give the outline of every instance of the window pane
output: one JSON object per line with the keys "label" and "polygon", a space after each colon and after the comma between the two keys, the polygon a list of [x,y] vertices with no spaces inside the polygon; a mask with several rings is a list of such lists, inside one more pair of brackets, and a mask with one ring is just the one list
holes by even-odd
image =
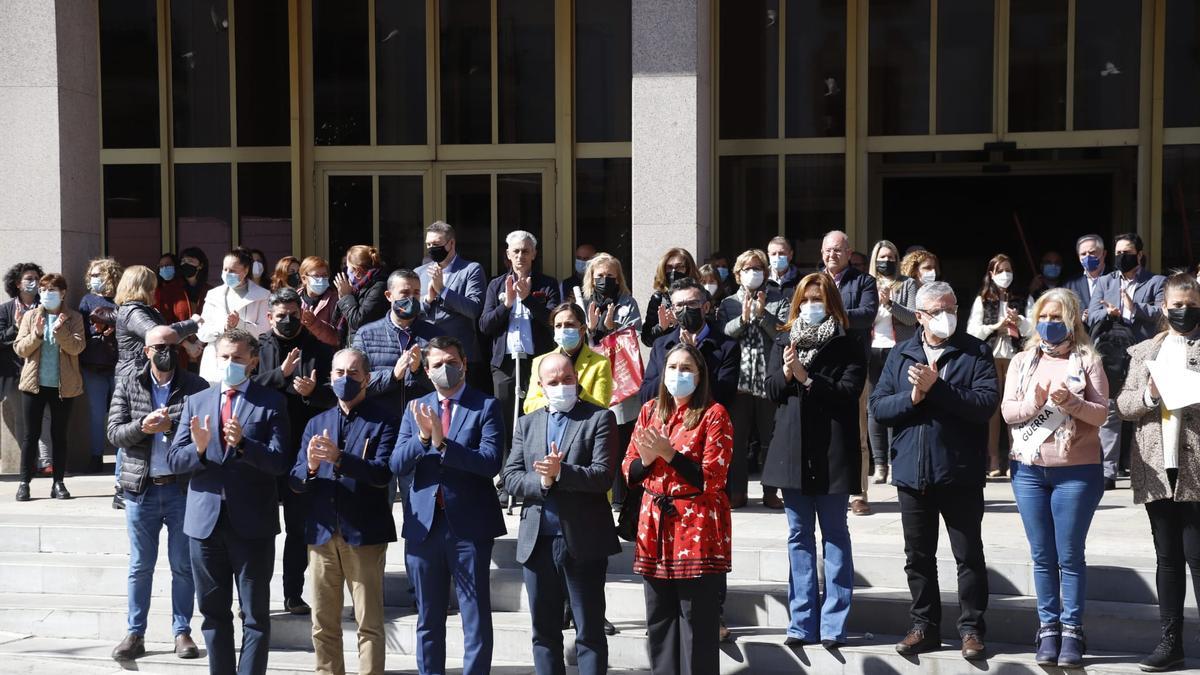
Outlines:
{"label": "window pane", "polygon": [[631,0],[575,0],[575,106],[577,142],[608,142],[629,141],[631,137],[632,85]]}
{"label": "window pane", "polygon": [[193,246],[201,248],[215,267],[232,246],[231,189],[230,164],[179,164],[175,166],[176,228],[176,241],[179,250]]}
{"label": "window pane", "polygon": [[334,269],[339,267],[348,248],[352,245],[373,243],[372,211],[373,190],[371,176],[355,175],[329,175],[328,180],[328,212],[329,260]]}
{"label": "window pane", "polygon": [[719,168],[720,196],[720,249],[730,255],[736,255],[750,248],[765,248],[769,239],[778,234],[778,157],[773,156],[725,156],[720,158]]}
{"label": "window pane", "polygon": [[790,155],[785,158],[785,235],[792,244],[797,264],[806,269],[815,269],[818,263],[821,240],[825,233],[834,229],[844,229],[845,215],[845,172],[844,157],[840,155]]}
{"label": "window pane", "polygon": [[1200,146],[1164,146],[1162,263],[1163,271],[1197,264],[1200,240]]}
{"label": "window pane", "polygon": [[316,145],[365,145],[370,143],[368,26],[369,21],[367,0],[313,0],[313,81],[314,141]]}
{"label": "window pane", "polygon": [[499,143],[555,142],[554,35],[554,0],[498,0],[498,15]]}
{"label": "window pane", "polygon": [[778,138],[779,0],[728,0],[720,3],[719,37],[720,139]]}
{"label": "window pane", "polygon": [[487,174],[446,174],[445,179],[445,220],[455,228],[456,248],[467,260],[475,261],[483,265],[489,276],[496,274],[498,262],[492,259],[491,206],[491,176]]}
{"label": "window pane", "polygon": [[412,269],[421,264],[425,256],[424,239],[424,220],[423,177],[419,175],[384,175],[379,177],[380,250],[384,260],[396,266]]}
{"label": "window pane", "polygon": [[292,216],[290,163],[241,163],[237,165],[238,177],[239,236],[241,247],[263,250],[268,266],[268,275],[279,258],[292,254]]}
{"label": "window pane", "polygon": [[1165,80],[1164,87],[1164,124],[1169,127],[1200,126],[1200,3],[1195,0],[1167,0],[1166,11]]}
{"label": "window pane", "polygon": [[843,136],[845,131],[845,91],[846,23],[845,0],[788,0],[786,18],[786,136],[794,137]]}
{"label": "window pane", "polygon": [[170,0],[174,145],[178,147],[221,147],[230,145],[228,16],[226,4],[204,0]]}
{"label": "window pane", "polygon": [[930,17],[928,0],[871,0],[869,8],[869,92],[868,121],[870,135],[924,134],[928,132],[929,98]]}
{"label": "window pane", "polygon": [[441,104],[442,144],[491,143],[491,55],[490,0],[440,0]]}
{"label": "window pane", "polygon": [[153,165],[112,165],[104,167],[105,253],[125,265],[142,264],[155,268],[162,252],[161,233],[160,166]]}
{"label": "window pane", "polygon": [[938,58],[937,125],[939,133],[981,133],[991,131],[993,112],[993,70],[994,0],[956,0],[938,4]]}
{"label": "window pane", "polygon": [[159,120],[156,1],[152,0],[102,0],[99,5],[101,90],[103,129],[103,148],[153,148],[159,146]]}
{"label": "window pane", "polygon": [[242,146],[285,146],[290,144],[290,55],[287,0],[259,0],[255,2],[236,2],[235,9],[237,112],[237,145]]}
{"label": "window pane", "polygon": [[[548,248],[542,237],[542,173],[530,173],[526,174],[497,174],[497,222],[502,224],[497,236],[501,240],[511,230],[522,229],[532,233],[538,238],[540,255],[534,260],[533,271],[542,272],[545,255],[553,255],[552,247]],[[498,245],[498,256],[504,258],[503,247]]]}
{"label": "window pane", "polygon": [[1009,74],[1009,129],[1015,132],[1064,130],[1065,124],[1067,17],[1067,0],[1011,0]]}
{"label": "window pane", "polygon": [[631,206],[631,158],[612,158],[608,159],[579,159],[576,163],[576,219],[574,233],[573,248],[585,243],[591,243],[599,252],[606,252],[620,259],[628,281],[632,271]]}
{"label": "window pane", "polygon": [[376,49],[377,143],[381,145],[422,145],[426,143],[426,109],[427,103],[426,80],[426,24],[424,0],[376,0]]}
{"label": "window pane", "polygon": [[1079,130],[1125,128],[1138,128],[1141,33],[1140,28],[1141,0],[1089,0],[1076,6],[1076,29],[1074,127]]}

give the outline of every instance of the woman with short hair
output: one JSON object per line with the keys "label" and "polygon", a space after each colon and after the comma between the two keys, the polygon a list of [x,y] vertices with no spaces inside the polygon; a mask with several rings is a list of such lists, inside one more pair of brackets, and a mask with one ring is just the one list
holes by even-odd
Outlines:
{"label": "woman with short hair", "polygon": [[338,347],[340,337],[336,327],[337,293],[332,287],[328,261],[318,256],[308,256],[299,265],[300,285],[298,293],[301,299],[301,322],[319,341],[334,347]]}
{"label": "woman with short hair", "polygon": [[[868,262],[870,274],[875,278],[879,296],[879,307],[873,327],[870,354],[868,362],[868,384],[871,389],[878,383],[885,362],[893,347],[911,338],[916,333],[915,297],[920,283],[901,272],[899,248],[889,240],[879,240],[872,249]],[[874,469],[872,483],[885,484],[889,473],[888,452],[891,444],[891,429],[875,421],[869,406],[865,406],[868,444]]]}
{"label": "woman with short hair", "polygon": [[168,323],[154,305],[157,277],[154,271],[142,265],[134,265],[125,269],[117,286],[114,301],[117,306],[115,333],[117,346],[117,361],[115,367],[115,376],[120,379],[140,372],[149,363],[144,353],[146,336],[152,328],[161,325],[169,325],[181,339],[195,334],[200,326],[200,316],[194,315],[182,321]]}

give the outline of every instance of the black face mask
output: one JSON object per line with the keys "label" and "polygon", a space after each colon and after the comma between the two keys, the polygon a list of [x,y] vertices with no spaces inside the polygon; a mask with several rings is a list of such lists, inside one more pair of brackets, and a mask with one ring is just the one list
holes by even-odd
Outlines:
{"label": "black face mask", "polygon": [[606,276],[602,276],[594,279],[594,288],[597,295],[604,299],[613,300],[617,299],[619,292],[619,286],[616,278]]}
{"label": "black face mask", "polygon": [[667,271],[666,280],[668,288],[675,282],[688,276],[686,272],[672,269]]}
{"label": "black face mask", "polygon": [[1123,273],[1126,273],[1138,267],[1138,255],[1135,253],[1123,253],[1117,254],[1115,263],[1118,270]]}
{"label": "black face mask", "polygon": [[299,318],[294,315],[289,315],[275,321],[275,329],[278,334],[283,337],[289,339],[296,337],[300,333],[301,327],[301,323]]}
{"label": "black face mask", "polygon": [[897,265],[896,261],[888,261],[880,260],[876,262],[876,271],[880,274],[886,277],[891,277],[895,276],[897,269]]}
{"label": "black face mask", "polygon": [[416,299],[409,297],[394,300],[392,304],[392,310],[399,320],[408,320],[413,318],[417,315],[418,307]]}
{"label": "black face mask", "polygon": [[1182,334],[1191,334],[1200,324],[1200,307],[1184,307],[1180,308],[1171,308],[1167,309],[1167,319],[1169,324],[1173,329]]}
{"label": "black face mask", "polygon": [[198,273],[198,269],[196,266],[184,263],[179,266],[179,271],[181,275],[185,278],[189,278],[194,277]]}
{"label": "black face mask", "polygon": [[700,331],[704,325],[704,318],[701,309],[692,307],[683,307],[676,310],[676,317],[680,325],[688,332],[694,334]]}
{"label": "black face mask", "polygon": [[176,360],[174,347],[170,347],[164,351],[154,351],[151,358],[154,365],[160,372],[172,372],[175,368],[175,362]]}
{"label": "black face mask", "polygon": [[428,247],[427,251],[431,260],[439,264],[447,258],[449,254],[446,246],[437,245]]}
{"label": "black face mask", "polygon": [[287,278],[287,283],[289,287],[296,289],[300,287],[301,283],[300,275],[297,273],[290,273]]}

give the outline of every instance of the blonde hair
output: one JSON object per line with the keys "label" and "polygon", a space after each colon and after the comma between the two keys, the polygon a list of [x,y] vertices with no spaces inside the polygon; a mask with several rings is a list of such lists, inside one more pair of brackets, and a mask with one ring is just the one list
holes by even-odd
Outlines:
{"label": "blonde hair", "polygon": [[940,277],[940,263],[938,257],[930,251],[924,250],[915,250],[904,256],[900,264],[900,272],[905,276],[920,280],[919,268],[928,260],[932,260],[935,268],[938,272]]}
{"label": "blonde hair", "polygon": [[[97,270],[103,283],[101,291],[101,295],[105,297],[110,297],[114,295],[122,273],[122,267],[116,260],[110,257],[91,259],[85,268],[85,280],[93,269]],[[90,286],[87,290],[90,292]]]}
{"label": "blonde hair", "polygon": [[604,265],[615,268],[615,272],[619,290],[619,298],[630,294],[623,271],[623,267],[619,259],[607,253],[599,252],[589,262],[585,270],[581,286],[584,298],[591,298],[594,292],[594,274],[597,267]]}
{"label": "blonde hair", "polygon": [[[1058,302],[1063,321],[1071,331],[1070,341],[1074,350],[1078,350],[1082,357],[1090,358],[1095,354],[1088,331],[1083,322],[1079,297],[1072,291],[1061,287],[1049,290],[1039,297],[1033,307],[1029,317],[1030,321],[1036,325],[1044,305],[1049,302]],[[1040,334],[1035,329],[1028,339],[1025,351],[1035,351],[1040,349],[1042,342]]]}
{"label": "blonde hair", "polygon": [[751,260],[756,260],[760,262],[763,268],[764,272],[769,268],[769,263],[767,253],[760,249],[750,249],[740,254],[735,261],[732,271],[736,278],[740,273]]}
{"label": "blonde hair", "polygon": [[155,292],[157,285],[157,276],[155,272],[143,265],[134,265],[125,269],[117,286],[114,302],[118,305],[133,301],[138,301],[150,306],[155,305]]}

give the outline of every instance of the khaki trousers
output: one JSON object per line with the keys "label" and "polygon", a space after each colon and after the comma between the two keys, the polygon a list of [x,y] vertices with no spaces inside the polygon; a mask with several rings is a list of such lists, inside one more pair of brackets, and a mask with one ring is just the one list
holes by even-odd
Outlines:
{"label": "khaki trousers", "polygon": [[385,667],[386,644],[383,623],[383,581],[387,543],[352,547],[337,533],[320,546],[309,546],[309,569],[311,573],[313,599],[312,636],[315,655],[315,672],[322,675],[345,675],[342,633],[343,587],[349,587],[358,629],[359,672],[363,675],[383,675]]}

